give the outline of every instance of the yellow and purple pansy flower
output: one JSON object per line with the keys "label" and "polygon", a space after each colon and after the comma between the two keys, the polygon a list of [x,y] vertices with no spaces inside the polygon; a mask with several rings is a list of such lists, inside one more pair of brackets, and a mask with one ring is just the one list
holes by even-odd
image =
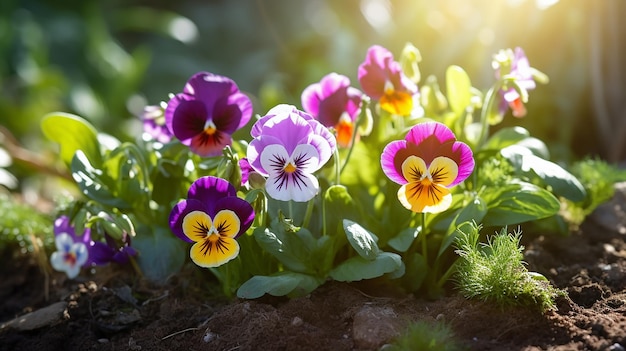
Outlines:
{"label": "yellow and purple pansy flower", "polygon": [[172,209],[169,219],[170,226],[174,234],[179,238],[187,242],[194,243],[190,250],[190,257],[196,265],[207,268],[220,266],[235,258],[239,252],[240,248],[236,239],[250,227],[255,216],[252,206],[246,201],[237,196],[235,187],[227,181],[221,178],[209,176],[197,179],[190,187],[187,199],[181,201]]}
{"label": "yellow and purple pansy flower", "polygon": [[378,100],[380,108],[385,111],[394,115],[406,116],[411,115],[414,108],[414,98],[418,92],[418,88],[402,71],[400,63],[394,60],[393,54],[388,50],[382,46],[374,45],[368,49],[365,61],[358,67],[358,79],[364,92],[374,100]]}
{"label": "yellow and purple pansy flower", "polygon": [[253,125],[250,135],[254,138],[250,143],[247,150],[247,158],[252,168],[258,173],[267,178],[265,188],[268,195],[276,200],[287,201],[305,202],[311,200],[317,193],[319,189],[319,183],[313,173],[320,169],[332,156],[336,148],[336,140],[334,135],[311,115],[298,109],[291,105],[282,104],[273,108]]}
{"label": "yellow and purple pansy flower", "polygon": [[304,111],[310,114],[326,127],[334,128],[338,145],[341,147],[348,147],[351,145],[355,126],[355,121],[359,113],[362,94],[360,90],[350,86],[350,79],[346,76],[338,74],[333,72],[323,77],[320,82],[309,85],[303,92],[301,98]]}
{"label": "yellow and purple pansy flower", "polygon": [[225,146],[232,144],[232,133],[246,125],[252,116],[252,104],[250,98],[240,91],[234,81],[229,78],[206,72],[201,72],[192,76],[186,84],[182,92],[170,99],[165,110],[165,121],[168,128],[183,144],[189,146],[192,152],[204,157],[221,155]]}
{"label": "yellow and purple pansy flower", "polygon": [[397,195],[399,200],[404,207],[414,212],[436,213],[444,211],[451,205],[452,198],[450,188],[465,180],[472,172],[474,168],[474,161],[472,152],[469,146],[462,142],[457,141],[453,132],[444,124],[437,122],[426,122],[415,125],[406,136],[404,140],[393,141],[384,148],[381,158],[382,169],[389,179],[401,185]]}

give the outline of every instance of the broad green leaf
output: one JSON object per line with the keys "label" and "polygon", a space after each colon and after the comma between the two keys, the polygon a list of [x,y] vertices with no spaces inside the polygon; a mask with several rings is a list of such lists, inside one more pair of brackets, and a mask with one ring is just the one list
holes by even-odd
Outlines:
{"label": "broad green leaf", "polygon": [[254,299],[262,296],[266,293],[275,296],[284,296],[288,295],[294,297],[307,295],[321,285],[321,282],[312,276],[304,274],[292,272],[282,272],[272,276],[255,276],[251,278],[239,287],[237,294],[238,298]]}
{"label": "broad green leaf", "polygon": [[376,243],[377,238],[359,224],[350,220],[344,219],[343,222],[343,226],[348,240],[351,245],[362,258],[369,260],[375,259],[379,253],[379,249]]}
{"label": "broad green leaf", "polygon": [[517,145],[512,145],[501,150],[501,154],[511,162],[521,172],[529,176],[535,175],[545,184],[549,186],[554,194],[564,197],[574,202],[584,200],[586,193],[584,187],[576,177],[555,163],[546,160],[533,154],[532,151],[525,147]]}
{"label": "broad green leaf", "polygon": [[62,160],[69,166],[76,151],[81,150],[93,166],[100,167],[102,160],[97,131],[91,124],[81,117],[66,113],[56,112],[44,116],[41,123],[41,127],[43,132],[46,137],[60,145],[60,155]]}
{"label": "broad green leaf", "polygon": [[179,272],[183,264],[188,253],[185,243],[172,234],[169,228],[161,227],[142,227],[140,233],[133,239],[132,246],[139,251],[137,262],[145,277],[154,282],[162,284],[171,276]]}
{"label": "broad green leaf", "polygon": [[471,103],[471,82],[467,73],[459,66],[451,65],[446,71],[446,85],[448,101],[451,108],[455,113],[459,114],[465,111],[465,110]]}
{"label": "broad green leaf", "polygon": [[483,225],[488,226],[504,226],[526,222],[553,216],[560,210],[560,203],[557,198],[548,191],[533,184],[519,181],[499,188],[486,189],[481,195],[487,201],[488,211],[483,220]]}
{"label": "broad green leaf", "polygon": [[525,129],[521,127],[515,126],[517,127],[504,128],[496,132],[489,138],[485,144],[481,149],[484,150],[492,149],[495,150],[500,150],[508,146],[516,144],[521,141],[525,139],[530,137],[530,133]]}
{"label": "broad green leaf", "polygon": [[102,171],[93,167],[87,157],[81,149],[77,151],[71,163],[72,176],[84,195],[93,200],[103,205],[122,209],[126,209],[131,207],[127,202],[115,195],[115,192],[105,180]]}
{"label": "broad green leaf", "polygon": [[337,230],[340,230],[342,224],[342,220],[347,219],[355,220],[359,218],[355,203],[345,186],[339,185],[333,185],[328,188],[324,195],[325,216],[326,226],[329,234],[335,234]]}
{"label": "broad green leaf", "polygon": [[359,256],[352,257],[343,262],[330,272],[330,277],[338,281],[350,282],[379,277],[387,273],[394,272],[402,267],[402,260],[400,256],[394,253],[382,252],[373,260],[369,260]]}
{"label": "broad green leaf", "polygon": [[262,248],[284,264],[286,269],[296,272],[309,273],[314,273],[310,266],[316,263],[308,261],[310,254],[309,249],[305,247],[301,239],[294,233],[286,233],[283,231],[275,230],[268,228],[258,227],[254,230],[253,234],[257,242]]}
{"label": "broad green leaf", "polygon": [[411,227],[405,229],[401,231],[394,237],[388,241],[388,245],[394,249],[400,252],[406,252],[414,241],[418,236],[421,231],[421,225],[416,228]]}

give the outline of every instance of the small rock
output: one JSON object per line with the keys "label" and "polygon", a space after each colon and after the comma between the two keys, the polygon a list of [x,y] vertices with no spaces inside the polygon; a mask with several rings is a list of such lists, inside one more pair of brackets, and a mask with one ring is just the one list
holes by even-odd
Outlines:
{"label": "small rock", "polygon": [[207,330],[207,331],[203,337],[203,341],[206,343],[209,343],[217,339],[218,337],[218,335],[217,334]]}
{"label": "small rock", "polygon": [[612,345],[606,350],[613,351],[625,351],[626,349],[620,344],[618,343],[616,343]]}
{"label": "small rock", "polygon": [[365,305],[353,316],[353,337],[356,348],[361,349],[376,349],[386,343],[394,337],[399,336],[402,325],[397,315],[393,309],[389,307],[378,307]]}
{"label": "small rock", "polygon": [[51,305],[18,317],[1,325],[0,326],[0,330],[4,330],[8,328],[15,329],[21,331],[28,331],[37,329],[45,326],[49,326],[59,322],[63,319],[64,312],[67,307],[67,302],[61,301]]}
{"label": "small rock", "polygon": [[291,324],[293,326],[299,326],[303,325],[304,321],[299,317],[297,316],[292,319]]}

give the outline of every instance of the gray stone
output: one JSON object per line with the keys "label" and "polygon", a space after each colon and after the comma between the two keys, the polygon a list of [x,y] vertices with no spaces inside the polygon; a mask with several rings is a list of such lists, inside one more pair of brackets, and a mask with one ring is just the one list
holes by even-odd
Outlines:
{"label": "gray stone", "polygon": [[62,321],[64,312],[67,306],[67,302],[61,301],[51,305],[18,317],[5,323],[0,326],[0,330],[11,329],[15,329],[21,331],[28,331],[55,324]]}
{"label": "gray stone", "polygon": [[615,183],[615,193],[612,199],[605,203],[598,206],[591,215],[594,221],[608,230],[616,231],[622,234],[626,234],[626,182]]}
{"label": "gray stone", "polygon": [[400,331],[403,326],[395,311],[389,307],[382,307],[365,305],[354,315],[352,332],[355,345],[358,349],[376,349],[387,343],[396,336],[400,335]]}

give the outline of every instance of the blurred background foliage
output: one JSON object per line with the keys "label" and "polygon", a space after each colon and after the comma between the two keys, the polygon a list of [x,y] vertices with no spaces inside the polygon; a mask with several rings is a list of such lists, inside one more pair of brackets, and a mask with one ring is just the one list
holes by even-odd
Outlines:
{"label": "blurred background foliage", "polygon": [[167,94],[180,91],[188,78],[197,71],[208,71],[232,77],[255,101],[255,113],[262,114],[277,103],[289,103],[300,106],[300,94],[305,87],[332,71],[349,76],[358,88],[357,69],[370,45],[379,44],[389,48],[398,58],[404,43],[411,42],[420,49],[423,59],[421,66],[423,80],[433,73],[443,87],[445,69],[451,64],[460,65],[469,73],[474,86],[484,91],[493,83],[492,55],[500,49],[521,46],[526,52],[532,66],[547,74],[552,81],[531,92],[527,115],[523,120],[507,116],[501,127],[519,124],[549,145],[554,160],[566,163],[591,154],[616,163],[626,161],[626,74],[623,67],[625,26],[618,17],[626,11],[626,2],[619,0],[592,1],[584,0],[450,0],[428,1],[406,0],[239,0],[182,0],[178,1],[118,0],[2,0],[0,8],[0,152],[0,179],[0,183],[22,191],[28,186],[42,188],[43,172],[66,176],[56,157],[56,148],[42,137],[39,124],[42,117],[53,110],[78,114],[87,119],[101,131],[130,141],[140,134],[141,127],[137,117],[144,105],[169,99]]}

